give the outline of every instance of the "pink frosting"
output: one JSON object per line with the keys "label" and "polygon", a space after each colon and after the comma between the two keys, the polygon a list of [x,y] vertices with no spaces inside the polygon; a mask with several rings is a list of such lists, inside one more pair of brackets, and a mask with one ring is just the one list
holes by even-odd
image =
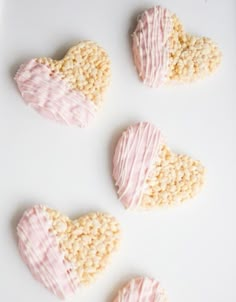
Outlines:
{"label": "pink frosting", "polygon": [[157,87],[163,84],[168,74],[169,50],[169,38],[171,30],[172,23],[171,22],[171,16],[170,12],[166,9],[159,6],[149,9],[142,14],[138,20],[137,26],[133,34],[133,52],[135,64],[141,79],[142,79],[145,84],[151,87]]}
{"label": "pink frosting", "polygon": [[121,201],[127,209],[137,207],[140,203],[145,186],[145,182],[153,163],[157,158],[160,147],[163,141],[160,130],[150,123],[142,122],[131,126],[123,133],[117,144],[113,161],[113,176],[118,187],[118,194]]}
{"label": "pink frosting", "polygon": [[140,278],[132,279],[125,287],[120,290],[117,296],[114,301],[115,302],[167,302],[168,298],[166,293],[162,287],[160,286],[159,282],[153,279],[141,277]]}
{"label": "pink frosting", "polygon": [[26,104],[30,105],[38,112],[45,117],[64,124],[75,125],[81,127],[86,127],[96,114],[97,109],[94,103],[86,98],[81,92],[71,89],[66,81],[62,79],[58,73],[53,73],[46,65],[38,63],[34,58],[20,67],[15,77],[19,89]]}
{"label": "pink frosting", "polygon": [[78,286],[78,281],[72,266],[65,260],[63,255],[59,250],[56,237],[51,233],[49,233],[51,222],[44,211],[42,206],[35,206],[24,213],[17,227],[17,232],[19,240],[18,244],[21,256],[29,268],[33,276],[47,288],[60,298],[63,298],[74,293]]}

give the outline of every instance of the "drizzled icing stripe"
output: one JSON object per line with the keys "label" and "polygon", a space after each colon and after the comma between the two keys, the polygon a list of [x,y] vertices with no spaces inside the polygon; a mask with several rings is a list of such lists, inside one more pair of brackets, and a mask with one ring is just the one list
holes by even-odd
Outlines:
{"label": "drizzled icing stripe", "polygon": [[149,278],[135,278],[137,279],[132,279],[126,286],[119,291],[118,295],[115,299],[114,302],[167,302],[168,298],[166,293],[162,287],[160,286],[159,282],[153,279]]}
{"label": "drizzled icing stripe", "polygon": [[147,122],[143,122],[129,127],[122,135],[118,142],[113,160],[113,176],[118,187],[118,194],[121,201],[126,208],[133,208],[138,206],[141,200],[144,189],[145,181],[153,163],[157,158],[159,150],[163,140],[160,131],[153,125]]}
{"label": "drizzled icing stripe", "polygon": [[171,13],[167,9],[157,6],[144,12],[140,17],[136,28],[132,36],[133,38],[133,52],[135,64],[141,79],[142,79],[145,84],[151,87],[157,87],[161,85],[165,80],[168,74],[169,52],[169,38],[171,30],[172,25],[171,20]]}
{"label": "drizzled icing stripe", "polygon": [[60,77],[60,75],[51,71],[50,68],[43,64],[39,63],[34,59],[31,59],[28,63],[21,65],[15,77],[17,84],[25,103],[33,107],[38,112],[45,117],[67,125],[75,125],[81,127],[86,127],[95,116],[97,109],[94,103],[86,98],[81,92],[71,89],[66,81]]}
{"label": "drizzled icing stripe", "polygon": [[42,206],[35,206],[24,213],[17,227],[18,243],[19,248],[22,258],[30,270],[33,276],[47,288],[60,298],[64,298],[69,295],[73,294],[78,286],[78,282],[75,271],[73,269],[70,263],[65,260],[63,255],[60,251],[57,241],[56,236],[48,232],[51,226],[51,222],[44,211]]}

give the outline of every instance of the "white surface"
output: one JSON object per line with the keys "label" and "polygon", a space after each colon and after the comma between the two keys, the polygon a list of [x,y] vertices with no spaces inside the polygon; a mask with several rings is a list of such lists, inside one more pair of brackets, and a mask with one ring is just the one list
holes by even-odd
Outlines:
{"label": "white surface", "polygon": [[[233,139],[236,121],[235,115],[236,41],[236,0],[179,0],[159,1],[177,14],[190,32],[207,35],[219,43],[224,55],[222,65],[216,74],[205,80],[192,85],[154,89],[146,88],[138,79],[132,60],[129,42],[129,34],[136,17],[143,9],[154,5],[156,1],[122,0],[118,1],[104,0],[97,1],[59,0],[6,0],[2,2],[1,37],[1,49],[0,146],[0,200],[1,206],[0,235],[1,249],[0,254],[1,302],[23,301],[28,302],[56,301],[58,300],[34,280],[19,256],[16,246],[15,227],[23,210],[35,203],[45,203],[73,217],[91,210],[107,211],[117,216],[123,227],[123,239],[120,251],[113,259],[110,266],[94,285],[77,293],[72,301],[95,302],[111,302],[117,289],[132,276],[143,274],[159,279],[168,291],[171,302],[209,302],[236,301],[235,281],[236,277],[235,216],[236,206],[233,179],[235,168],[235,145]],[[207,184],[198,198],[176,208],[148,213],[131,213],[125,212],[116,196],[111,175],[111,160],[115,142],[123,129],[131,123],[140,120],[149,120],[163,129],[170,145],[174,150],[184,152],[201,160],[208,169]],[[112,60],[113,74],[112,85],[106,97],[106,103],[93,125],[87,129],[67,128],[46,120],[23,104],[12,78],[19,64],[33,57],[48,55],[59,59],[67,48],[82,39],[95,40],[106,48]]]}

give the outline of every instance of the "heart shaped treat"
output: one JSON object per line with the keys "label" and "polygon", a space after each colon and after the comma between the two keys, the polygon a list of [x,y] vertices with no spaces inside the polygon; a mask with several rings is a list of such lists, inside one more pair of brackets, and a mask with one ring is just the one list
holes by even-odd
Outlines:
{"label": "heart shaped treat", "polygon": [[75,125],[81,127],[86,127],[94,117],[102,102],[102,97],[110,81],[110,61],[108,56],[104,49],[103,49],[95,43],[90,41],[85,41],[69,49],[66,55],[63,59],[58,61],[50,58],[43,58],[33,59],[20,67],[15,77],[20,92],[26,104],[30,105],[38,112],[42,115],[48,118],[67,125]]}
{"label": "heart shaped treat", "polygon": [[118,293],[117,297],[115,298],[114,302],[168,302],[168,298],[166,293],[165,291],[161,286],[159,282],[153,279],[145,277],[141,277],[133,279],[129,282],[129,283],[124,286]]}
{"label": "heart shaped treat", "polygon": [[21,256],[29,268],[33,276],[47,288],[60,298],[64,298],[69,295],[75,292],[80,285],[91,283],[94,279],[107,265],[111,254],[117,249],[120,239],[120,228],[118,223],[115,218],[107,214],[101,213],[93,213],[85,215],[80,218],[73,221],[56,211],[41,205],[36,205],[24,213],[17,227],[18,243]]}
{"label": "heart shaped treat", "polygon": [[138,23],[132,37],[132,45],[134,60],[137,70],[142,81],[147,85],[151,87],[158,87],[169,82],[189,82],[194,81],[214,72],[220,63],[221,59],[221,52],[213,41],[210,38],[193,36],[185,32],[183,27],[177,16],[161,6],[156,6],[142,13],[138,19]]}
{"label": "heart shaped treat", "polygon": [[118,195],[125,208],[142,208],[146,209],[150,208],[154,208],[160,205],[171,204],[184,201],[195,196],[199,191],[203,184],[204,180],[204,168],[200,162],[196,161],[185,155],[179,155],[171,152],[165,143],[160,131],[152,124],[146,122],[142,122],[131,126],[124,132],[119,140],[115,150],[115,154],[113,160],[113,175],[115,183],[118,188]]}

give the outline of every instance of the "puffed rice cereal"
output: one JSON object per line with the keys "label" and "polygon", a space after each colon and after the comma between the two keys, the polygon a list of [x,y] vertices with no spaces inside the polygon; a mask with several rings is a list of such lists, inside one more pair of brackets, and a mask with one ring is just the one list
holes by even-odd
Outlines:
{"label": "puffed rice cereal", "polygon": [[218,47],[210,38],[194,36],[185,32],[183,26],[177,16],[161,6],[156,6],[143,12],[138,18],[138,22],[135,30],[132,36],[132,47],[135,64],[139,75],[141,79],[147,86],[154,87],[158,87],[163,84],[172,83],[183,83],[192,82],[196,80],[201,79],[215,71],[218,67],[221,61],[221,53]]}
{"label": "puffed rice cereal", "polygon": [[122,135],[117,144],[113,160],[113,176],[117,187],[118,195],[125,208],[134,209],[140,208],[145,209],[150,209],[164,205],[172,205],[183,202],[195,196],[199,192],[202,187],[204,182],[205,170],[201,163],[186,155],[181,155],[173,153],[166,144],[159,129],[147,122],[142,122],[130,126]]}
{"label": "puffed rice cereal", "polygon": [[108,265],[111,254],[118,249],[120,238],[120,226],[116,219],[108,214],[98,212],[87,214],[73,221],[56,211],[45,206],[37,205],[24,213],[17,227],[18,243],[21,256],[35,278],[53,293],[60,298],[64,298],[74,293],[82,285],[88,284],[92,283],[99,273]]}
{"label": "puffed rice cereal", "polygon": [[111,67],[110,60],[105,50],[95,43],[91,41],[84,41],[71,48],[62,60],[55,60],[45,57],[33,59],[20,67],[15,77],[20,92],[26,104],[31,106],[42,115],[48,118],[67,125],[75,125],[81,127],[86,127],[94,117],[101,105],[103,100],[103,96],[110,82],[111,74]]}

